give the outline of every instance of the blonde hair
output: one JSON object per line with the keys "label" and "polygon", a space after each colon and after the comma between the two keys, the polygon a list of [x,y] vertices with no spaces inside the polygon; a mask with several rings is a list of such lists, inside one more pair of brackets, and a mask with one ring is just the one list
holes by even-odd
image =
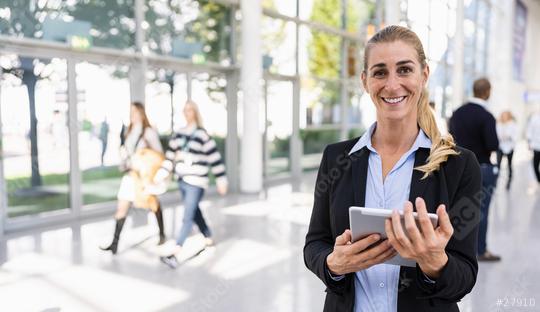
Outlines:
{"label": "blonde hair", "polygon": [[[414,168],[424,173],[422,180],[426,178],[432,173],[438,170],[443,163],[447,161],[448,157],[460,154],[455,150],[456,145],[453,138],[450,134],[442,136],[436,124],[434,113],[429,104],[429,95],[428,91],[425,87],[422,91],[417,107],[417,122],[419,126],[429,138],[432,142],[430,154],[425,165]],[[364,53],[364,73],[368,67],[367,61],[370,49],[375,45],[381,43],[388,43],[397,41],[401,41],[410,45],[414,48],[418,56],[418,60],[423,70],[427,65],[426,56],[421,41],[415,33],[407,28],[399,26],[393,25],[384,28],[378,32],[367,42]]]}
{"label": "blonde hair", "polygon": [[190,105],[193,109],[195,113],[195,121],[198,128],[203,128],[203,124],[202,119],[198,106],[194,101],[190,100],[189,100],[185,103],[185,107],[186,105]]}

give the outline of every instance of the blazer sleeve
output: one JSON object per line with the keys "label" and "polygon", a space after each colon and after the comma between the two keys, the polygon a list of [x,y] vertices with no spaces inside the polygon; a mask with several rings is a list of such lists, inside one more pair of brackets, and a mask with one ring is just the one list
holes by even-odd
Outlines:
{"label": "blazer sleeve", "polygon": [[328,161],[328,147],[324,150],[316,181],[314,195],[314,203],[312,213],[303,251],[305,265],[310,270],[332,291],[336,293],[342,293],[345,289],[349,282],[350,274],[345,275],[345,278],[338,281],[331,278],[329,272],[326,262],[327,256],[333,251],[334,243],[334,239],[331,228],[329,197],[329,193],[331,189],[331,180],[328,174],[329,170]]}
{"label": "blazer sleeve", "polygon": [[478,270],[478,265],[476,256],[477,246],[478,227],[480,219],[479,195],[481,191],[481,185],[480,166],[471,151],[461,151],[462,157],[465,164],[454,198],[448,211],[454,228],[454,233],[446,248],[448,261],[435,283],[429,283],[419,275],[417,281],[421,289],[427,294],[424,298],[439,299],[446,302],[457,302],[470,292],[475,284]]}
{"label": "blazer sleeve", "polygon": [[499,142],[497,134],[496,126],[496,122],[493,116],[489,115],[484,123],[482,128],[483,140],[485,143],[486,148],[490,151],[495,151],[497,150],[499,146]]}

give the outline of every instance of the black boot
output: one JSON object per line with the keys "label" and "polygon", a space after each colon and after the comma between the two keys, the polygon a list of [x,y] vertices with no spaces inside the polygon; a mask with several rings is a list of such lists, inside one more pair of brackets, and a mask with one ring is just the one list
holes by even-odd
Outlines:
{"label": "black boot", "polygon": [[101,247],[99,248],[105,251],[111,251],[113,255],[117,253],[117,250],[119,238],[126,219],[126,217],[119,219],[116,220],[116,224],[112,243],[107,247]]}
{"label": "black boot", "polygon": [[164,231],[164,225],[162,211],[160,206],[158,206],[158,208],[155,214],[157,221],[159,229],[159,240],[158,245],[161,245],[166,242],[166,239]]}

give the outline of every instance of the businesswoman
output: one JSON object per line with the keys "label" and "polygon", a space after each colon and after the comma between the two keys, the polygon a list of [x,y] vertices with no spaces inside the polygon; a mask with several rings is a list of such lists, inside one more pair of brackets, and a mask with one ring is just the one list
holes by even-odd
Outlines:
{"label": "businesswoman", "polygon": [[[457,302],[471,291],[475,283],[477,272],[476,248],[479,205],[477,198],[480,188],[480,168],[472,152],[455,146],[451,136],[441,136],[429,106],[426,85],[430,73],[421,42],[414,32],[399,26],[389,26],[375,34],[366,45],[361,79],[376,108],[377,120],[361,138],[328,145],[324,151],[316,182],[314,205],[304,248],[305,265],[327,286],[324,311],[458,311]],[[377,245],[369,246],[381,239],[378,233],[351,243],[348,213],[349,206],[362,206],[393,210],[392,218],[387,220],[385,231],[388,238]],[[398,254],[416,262],[416,267],[401,267],[383,263]],[[432,228],[427,212],[437,214],[439,219],[438,227]],[[405,225],[402,226],[396,209],[404,212]],[[420,215],[419,226],[415,223],[412,214],[413,209]]]}
{"label": "businesswoman", "polygon": [[209,171],[216,177],[216,185],[219,194],[225,195],[227,191],[227,179],[225,173],[225,167],[215,142],[203,127],[202,119],[196,103],[188,100],[184,107],[183,113],[187,124],[172,135],[169,141],[167,150],[165,154],[166,158],[155,177],[156,183],[172,173],[177,181],[184,201],[184,214],[181,227],[176,240],[176,245],[172,253],[159,259],[173,269],[178,265],[175,255],[181,252],[182,247],[192,230],[195,223],[205,238],[206,245],[212,245],[211,231],[200,209],[199,204],[209,183]]}

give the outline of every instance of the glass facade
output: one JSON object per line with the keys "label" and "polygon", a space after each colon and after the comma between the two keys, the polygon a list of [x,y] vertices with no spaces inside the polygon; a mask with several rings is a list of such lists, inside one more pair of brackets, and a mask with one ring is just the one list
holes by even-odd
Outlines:
{"label": "glass facade", "polygon": [[[75,51],[87,51],[93,59],[73,58],[77,117],[71,124],[68,117],[66,59],[55,58],[52,50],[47,57],[30,53],[29,57],[2,52],[0,61],[3,69],[1,104],[4,175],[8,191],[7,204],[10,216],[69,208],[74,193],[85,208],[114,200],[120,176],[118,148],[120,127],[128,122],[129,104],[133,97],[134,80],[144,79],[144,100],[149,118],[165,143],[170,132],[184,124],[182,109],[189,97],[199,104],[208,131],[216,140],[223,156],[227,151],[229,98],[237,87],[230,84],[228,75],[237,69],[235,61],[240,59],[240,11],[238,6],[224,1],[192,0],[181,1],[143,0],[140,50],[149,60],[141,77],[131,77],[136,66],[136,42],[135,1],[75,1],[0,1],[0,35],[65,43]],[[291,172],[291,138],[296,121],[302,143],[301,166],[305,169],[317,168],[321,151],[326,144],[361,134],[375,119],[374,107],[359,81],[365,43],[384,23],[382,2],[371,0],[332,1],[328,0],[264,0],[261,21],[262,48],[266,90],[264,155],[266,176]],[[449,116],[451,109],[454,34],[456,30],[456,0],[402,1],[400,7],[402,24],[407,25],[419,35],[427,52],[431,73],[429,91],[440,115]],[[486,73],[491,3],[487,0],[466,0],[464,26],[465,40],[465,92],[469,91],[473,79]],[[22,73],[31,71],[36,74],[34,113],[30,113],[29,96]],[[78,172],[81,183],[79,190],[70,190],[69,171]],[[42,198],[21,195],[33,187],[44,194]],[[69,146],[71,131],[77,134],[77,146]],[[293,121],[294,108],[299,106],[299,120]],[[24,104],[17,107],[12,104],[17,95]],[[106,47],[108,52],[94,52],[92,47]],[[57,156],[53,161],[44,161],[51,153]],[[54,197],[54,206],[46,204]]]}
{"label": "glass facade", "polygon": [[[402,12],[406,17],[403,21],[413,29],[420,37],[426,51],[431,72],[429,84],[430,98],[435,102],[437,113],[444,117],[449,117],[452,112],[451,101],[452,95],[451,80],[454,61],[453,56],[453,40],[456,28],[456,0],[441,1],[437,0],[421,1],[412,1],[402,0],[401,4]],[[485,0],[464,0],[464,13],[465,17],[463,25],[464,33],[464,64],[465,72],[464,77],[465,95],[471,95],[472,83],[475,79],[485,75],[487,70],[486,66],[489,55],[487,53],[487,39],[489,34],[490,4]]]}

